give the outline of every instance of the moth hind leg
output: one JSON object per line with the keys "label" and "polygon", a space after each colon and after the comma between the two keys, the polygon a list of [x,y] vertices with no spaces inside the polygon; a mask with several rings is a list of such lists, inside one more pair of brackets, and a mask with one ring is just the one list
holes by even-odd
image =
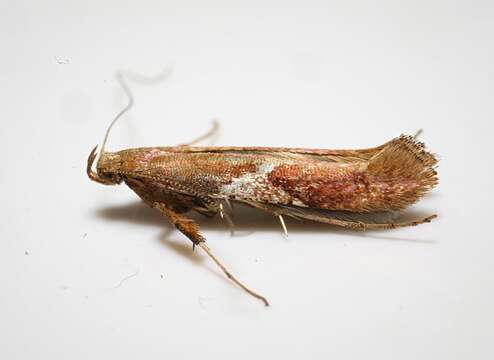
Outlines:
{"label": "moth hind leg", "polygon": [[432,215],[421,219],[410,221],[400,222],[378,223],[368,223],[360,221],[355,221],[343,220],[334,218],[316,219],[314,220],[321,222],[356,230],[366,230],[393,229],[402,227],[406,227],[415,226],[425,223],[429,223],[433,219],[437,217],[437,215]]}
{"label": "moth hind leg", "polygon": [[437,217],[437,215],[433,215],[416,220],[399,222],[391,221],[380,222],[364,221],[360,219],[343,218],[335,217],[328,215],[323,215],[317,212],[303,211],[299,211],[295,212],[290,212],[286,214],[301,219],[305,219],[355,230],[369,230],[392,229],[404,227],[416,226],[424,223],[428,223],[432,220]]}
{"label": "moth hind leg", "polygon": [[236,278],[218,258],[214,255],[209,247],[205,243],[205,238],[200,233],[199,225],[191,219],[174,211],[166,206],[165,204],[159,203],[153,203],[152,207],[160,211],[175,227],[192,241],[193,247],[197,246],[203,250],[217,265],[231,281],[237,285],[250,295],[262,301],[267,306],[269,306],[267,299],[261,295],[253,291]]}
{"label": "moth hind leg", "polygon": [[373,221],[373,219],[366,219],[361,217],[362,214],[348,214],[344,217],[338,212],[325,211],[316,209],[287,206],[278,206],[268,205],[249,201],[249,205],[266,211],[276,216],[284,215],[301,220],[308,220],[342,227],[355,230],[382,229],[390,229],[413,226],[431,222],[438,215],[433,215],[419,219],[410,221],[397,222],[388,220],[380,221]]}

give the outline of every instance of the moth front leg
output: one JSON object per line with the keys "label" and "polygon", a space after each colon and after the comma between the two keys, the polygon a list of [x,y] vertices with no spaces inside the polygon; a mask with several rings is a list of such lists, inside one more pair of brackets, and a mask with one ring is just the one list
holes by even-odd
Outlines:
{"label": "moth front leg", "polygon": [[151,207],[158,209],[175,227],[192,241],[194,247],[205,241],[204,237],[199,233],[199,227],[197,223],[183,215],[180,214],[174,211],[165,205],[161,203],[154,203]]}
{"label": "moth front leg", "polygon": [[234,276],[218,258],[214,255],[209,247],[205,243],[205,239],[199,232],[199,226],[192,220],[183,215],[179,214],[168,207],[164,204],[160,203],[153,203],[151,207],[158,209],[173,225],[193,242],[193,247],[197,246],[200,248],[211,258],[230,280],[252,296],[262,301],[266,306],[270,306],[266,298],[253,291],[247,287]]}

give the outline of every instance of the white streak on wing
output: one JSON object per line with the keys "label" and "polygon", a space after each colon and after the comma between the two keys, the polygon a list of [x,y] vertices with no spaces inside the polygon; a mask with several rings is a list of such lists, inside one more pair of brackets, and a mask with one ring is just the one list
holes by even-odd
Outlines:
{"label": "white streak on wing", "polygon": [[280,164],[270,161],[259,164],[256,173],[248,173],[232,181],[232,183],[222,186],[221,190],[221,194],[227,197],[239,199],[248,199],[261,202],[266,202],[274,204],[292,204],[297,206],[306,207],[306,205],[298,199],[294,198],[282,188],[276,187],[267,180],[269,174]]}
{"label": "white streak on wing", "polygon": [[[267,175],[272,171],[273,171],[276,165],[271,162],[266,162],[258,166],[256,173],[249,173],[245,174],[239,178],[232,181],[232,183],[223,186],[221,193],[228,196],[232,196],[250,198],[254,197],[254,191],[261,186],[261,184],[266,182]],[[257,186],[253,186],[253,184],[258,184]]]}
{"label": "white streak on wing", "polygon": [[307,205],[298,199],[293,199],[292,204],[296,206],[303,207],[307,207]]}

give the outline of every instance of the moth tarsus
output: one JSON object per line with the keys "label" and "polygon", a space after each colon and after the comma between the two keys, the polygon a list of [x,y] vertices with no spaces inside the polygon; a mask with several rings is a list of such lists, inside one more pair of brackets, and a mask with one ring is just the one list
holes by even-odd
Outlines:
{"label": "moth tarsus", "polygon": [[229,279],[241,288],[246,292],[252,296],[262,301],[266,305],[264,306],[269,306],[269,303],[265,297],[253,291],[246,286],[235,277],[222,263],[211,251],[207,245],[203,241],[197,245],[218,265],[227,277]]}
{"label": "moth tarsus", "polygon": [[[115,152],[107,152],[105,148],[111,128],[133,105],[133,97],[123,78],[118,78],[129,98],[129,103],[115,118],[106,132],[99,156],[95,147],[88,157],[87,174],[91,180],[107,185],[126,184],[148,205],[160,211],[175,227],[192,241],[193,249],[198,246],[214,261],[230,280],[252,296],[268,304],[266,298],[251,290],[237,279],[210,250],[196,223],[184,215],[187,211],[195,211],[208,217],[219,215],[233,228],[233,222],[230,216],[235,202],[259,209],[279,218],[285,237],[288,233],[284,217],[320,222],[354,230],[387,229],[417,225],[431,221],[436,215],[405,222],[396,222],[393,215],[418,201],[438,184],[436,157],[425,149],[424,144],[415,140],[421,131],[414,136],[401,136],[374,148],[351,150],[255,147],[196,147],[190,146],[213,135],[218,129],[217,121],[209,132],[186,144],[169,147],[134,148]],[[92,167],[96,161],[96,172]]]}

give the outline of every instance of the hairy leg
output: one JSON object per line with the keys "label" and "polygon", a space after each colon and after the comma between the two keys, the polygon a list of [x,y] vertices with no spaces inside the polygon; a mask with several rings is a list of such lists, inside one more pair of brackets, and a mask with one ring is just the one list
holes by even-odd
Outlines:
{"label": "hairy leg", "polygon": [[209,247],[205,243],[205,238],[200,233],[198,224],[185,216],[170,209],[164,204],[160,203],[153,203],[152,207],[157,209],[180,231],[192,241],[194,247],[197,246],[203,250],[220,268],[230,280],[240,287],[250,295],[262,301],[267,307],[269,304],[265,297],[262,296],[251,290],[247,287],[234,276],[211,251]]}
{"label": "hairy leg", "polygon": [[433,219],[437,217],[437,215],[434,215],[418,220],[403,222],[379,223],[367,223],[356,221],[352,221],[344,220],[333,218],[327,217],[329,218],[308,219],[333,225],[339,226],[356,230],[379,229],[391,229],[403,227],[416,226],[425,223],[429,223]]}
{"label": "hairy leg", "polygon": [[381,229],[390,229],[413,226],[431,222],[438,215],[433,215],[420,219],[411,221],[399,222],[384,222],[380,223],[355,220],[341,219],[312,209],[306,208],[281,207],[251,202],[246,203],[256,208],[264,210],[278,217],[285,215],[293,218],[309,220],[328,224],[356,230]]}

